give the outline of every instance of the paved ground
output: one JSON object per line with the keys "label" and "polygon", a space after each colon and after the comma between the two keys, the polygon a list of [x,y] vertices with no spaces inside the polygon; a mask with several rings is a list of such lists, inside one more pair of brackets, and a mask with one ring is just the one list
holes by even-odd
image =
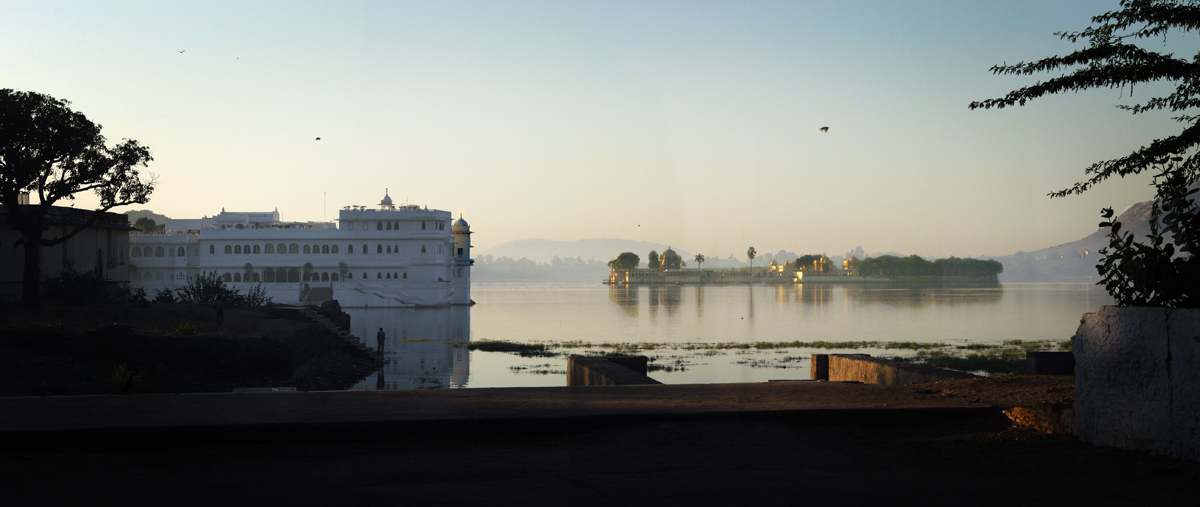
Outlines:
{"label": "paved ground", "polygon": [[642,502],[712,504],[773,503],[983,505],[1195,505],[1200,495],[1200,463],[1095,447],[1064,437],[1052,437],[1014,428],[995,406],[1053,396],[1068,380],[1021,376],[1002,381],[958,381],[898,387],[828,383],[797,383],[273,394],[169,395],[0,399],[0,472],[8,505],[244,504],[326,505],[362,501],[398,504],[565,503],[584,506]]}

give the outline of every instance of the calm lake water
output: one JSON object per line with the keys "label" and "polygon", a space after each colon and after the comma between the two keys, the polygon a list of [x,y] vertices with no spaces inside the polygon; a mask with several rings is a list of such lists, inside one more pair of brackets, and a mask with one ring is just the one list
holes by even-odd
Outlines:
{"label": "calm lake water", "polygon": [[[474,307],[435,309],[351,309],[353,333],[373,344],[376,331],[382,327],[388,335],[386,354],[389,362],[380,373],[366,378],[356,389],[458,388],[565,385],[566,354],[613,352],[631,344],[641,344],[657,369],[650,376],[665,383],[759,382],[775,379],[809,378],[809,356],[814,353],[856,352],[877,355],[903,355],[915,352],[873,345],[855,349],[788,347],[781,342],[913,342],[957,345],[998,344],[1010,340],[1067,340],[1073,335],[1082,314],[1114,303],[1100,286],[1079,284],[1010,284],[985,288],[902,288],[844,285],[759,285],[627,287],[598,285],[582,286],[520,286],[478,285],[473,288]],[[487,340],[548,345],[549,356],[523,357],[510,353],[467,350],[466,343]],[[741,349],[735,345],[769,341],[779,348]]]}

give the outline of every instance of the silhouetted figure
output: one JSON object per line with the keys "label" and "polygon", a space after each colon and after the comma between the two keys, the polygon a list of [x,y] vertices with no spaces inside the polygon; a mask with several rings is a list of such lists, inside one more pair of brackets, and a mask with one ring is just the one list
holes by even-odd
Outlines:
{"label": "silhouetted figure", "polygon": [[829,128],[828,126],[824,126],[819,129],[821,132],[826,133],[828,132]]}
{"label": "silhouetted figure", "polygon": [[223,324],[224,314],[224,305],[223,300],[219,299],[215,302],[214,307],[216,311],[216,320],[219,326]]}
{"label": "silhouetted figure", "polygon": [[384,345],[386,338],[385,333],[381,327],[377,334],[377,349],[381,354],[384,349]]}

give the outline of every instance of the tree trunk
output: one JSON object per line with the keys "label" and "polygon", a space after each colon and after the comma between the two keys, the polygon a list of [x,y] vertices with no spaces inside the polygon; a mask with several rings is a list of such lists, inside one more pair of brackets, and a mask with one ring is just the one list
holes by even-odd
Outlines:
{"label": "tree trunk", "polygon": [[40,306],[41,300],[41,293],[40,280],[41,276],[40,263],[40,253],[41,249],[40,238],[31,238],[26,234],[23,241],[24,255],[24,263],[21,306]]}

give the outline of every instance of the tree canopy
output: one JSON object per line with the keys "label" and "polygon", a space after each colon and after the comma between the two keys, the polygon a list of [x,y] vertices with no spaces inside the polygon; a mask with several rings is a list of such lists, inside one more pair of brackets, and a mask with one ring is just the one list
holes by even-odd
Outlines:
{"label": "tree canopy", "polygon": [[667,250],[663,252],[662,259],[662,267],[665,269],[681,269],[683,265],[682,257],[676,253],[673,249],[668,248]]}
{"label": "tree canopy", "polygon": [[609,267],[615,269],[636,269],[640,262],[639,256],[631,252],[625,252],[620,254],[613,260],[608,263]]}
{"label": "tree canopy", "polygon": [[1060,38],[1074,42],[1084,41],[1088,46],[1064,56],[1054,56],[1035,61],[992,66],[991,72],[997,75],[1026,75],[1064,71],[1062,75],[1012,91],[1003,97],[972,102],[969,109],[986,109],[1025,105],[1028,101],[1050,94],[1079,91],[1093,88],[1128,89],[1132,95],[1135,85],[1157,82],[1175,82],[1174,92],[1161,96],[1153,96],[1136,105],[1115,106],[1136,115],[1157,110],[1167,110],[1177,114],[1173,119],[1185,125],[1179,134],[1154,141],[1148,146],[1140,147],[1127,156],[1095,163],[1085,169],[1086,179],[1066,189],[1049,193],[1053,197],[1079,194],[1113,175],[1128,176],[1177,160],[1176,170],[1186,172],[1188,181],[1195,181],[1200,165],[1200,118],[1193,110],[1200,105],[1200,52],[1189,58],[1145,49],[1135,44],[1144,39],[1166,39],[1171,31],[1183,33],[1200,30],[1200,1],[1122,0],[1121,9],[1092,17],[1092,25],[1081,31],[1056,33]]}
{"label": "tree canopy", "polygon": [[152,219],[148,217],[141,217],[136,220],[132,226],[144,232],[155,232],[158,227],[157,223]]}
{"label": "tree canopy", "polygon": [[859,266],[859,272],[863,275],[906,276],[995,276],[1003,271],[1002,263],[992,260],[967,259],[954,257],[946,259],[938,259],[931,262],[917,255],[911,255],[903,258],[891,255],[885,255],[878,257],[864,259]]}
{"label": "tree canopy", "polygon": [[[10,225],[21,234],[15,246],[24,246],[24,266],[22,296],[22,305],[40,305],[40,247],[61,244],[93,224],[105,212],[118,206],[147,202],[154,187],[154,176],[142,179],[137,170],[152,160],[149,150],[134,140],[127,139],[112,147],[107,146],[99,125],[92,123],[84,115],[69,108],[69,102],[38,93],[0,89],[0,205],[4,206]],[[47,229],[45,222],[51,207],[61,200],[72,200],[76,194],[92,190],[101,200],[86,222],[67,228],[63,234],[50,238],[41,237]],[[20,205],[23,192],[37,197],[37,205]]]}
{"label": "tree canopy", "polygon": [[662,261],[659,255],[655,250],[651,250],[648,255],[648,269],[660,269],[662,266]]}

